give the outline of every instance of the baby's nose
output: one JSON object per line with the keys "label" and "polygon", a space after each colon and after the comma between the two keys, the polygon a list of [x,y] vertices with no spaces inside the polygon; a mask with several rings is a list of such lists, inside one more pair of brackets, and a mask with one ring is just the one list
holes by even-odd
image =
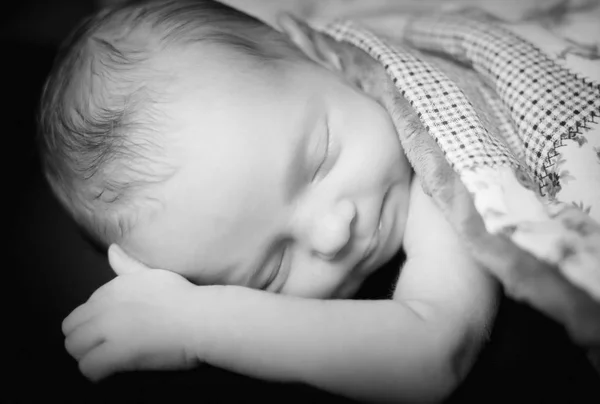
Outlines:
{"label": "baby's nose", "polygon": [[325,259],[333,259],[340,251],[346,247],[351,239],[352,233],[352,224],[356,216],[356,208],[354,204],[347,199],[335,205],[321,216],[315,218],[309,238],[312,249],[315,254]]}

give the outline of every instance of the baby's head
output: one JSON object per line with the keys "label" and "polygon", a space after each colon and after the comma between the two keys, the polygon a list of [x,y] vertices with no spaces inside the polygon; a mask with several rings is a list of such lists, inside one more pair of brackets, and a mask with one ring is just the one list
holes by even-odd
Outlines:
{"label": "baby's head", "polygon": [[40,146],[45,172],[53,190],[75,219],[101,244],[119,243],[125,250],[148,265],[173,270],[200,284],[236,284],[303,296],[324,297],[347,295],[374,269],[394,255],[402,239],[407,207],[410,173],[390,119],[382,107],[336,75],[336,59],[322,43],[316,52],[314,38],[292,20],[282,25],[287,36],[242,13],[215,1],[138,1],[103,12],[85,22],[65,45],[45,88],[42,100]]}
{"label": "baby's head", "polygon": [[177,165],[166,155],[166,147],[170,141],[169,118],[161,106],[169,102],[168,98],[179,96],[170,89],[182,75],[191,74],[173,59],[197,48],[198,57],[210,57],[208,49],[230,50],[230,59],[245,64],[239,69],[258,69],[283,56],[283,38],[262,23],[242,13],[214,1],[136,1],[98,14],[86,20],[76,29],[62,46],[44,92],[41,107],[41,149],[46,173],[54,190],[82,225],[101,243],[108,244],[126,234],[143,207],[155,204],[153,184],[161,184],[175,172]]}

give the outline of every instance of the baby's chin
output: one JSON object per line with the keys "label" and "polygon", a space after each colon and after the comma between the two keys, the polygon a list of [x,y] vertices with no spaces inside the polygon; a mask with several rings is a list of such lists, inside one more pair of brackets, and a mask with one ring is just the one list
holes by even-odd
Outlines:
{"label": "baby's chin", "polygon": [[392,245],[387,249],[378,254],[370,265],[360,268],[356,268],[345,280],[343,284],[334,291],[331,295],[325,298],[342,299],[352,298],[364,284],[368,277],[383,267],[395,258],[400,251],[402,244],[402,238],[396,244]]}

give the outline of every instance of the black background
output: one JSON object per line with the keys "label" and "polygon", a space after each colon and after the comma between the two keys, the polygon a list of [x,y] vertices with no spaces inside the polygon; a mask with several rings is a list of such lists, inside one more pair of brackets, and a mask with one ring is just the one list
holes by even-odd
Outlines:
{"label": "black background", "polygon": [[[8,224],[4,232],[3,250],[8,258],[2,261],[2,343],[4,372],[0,384],[0,402],[75,402],[79,403],[216,402],[258,401],[265,402],[350,402],[305,386],[263,382],[209,367],[202,367],[195,371],[162,373],[152,372],[121,374],[95,385],[89,382],[79,374],[76,363],[64,350],[60,324],[73,308],[84,302],[96,288],[114,276],[104,256],[86,242],[52,197],[40,174],[33,143],[35,128],[35,112],[41,87],[51,65],[56,46],[77,20],[94,9],[90,1],[27,1],[6,3],[1,35],[3,91],[2,114],[4,151],[2,160],[3,184],[3,210]],[[505,299],[488,346],[466,382],[453,397],[453,402],[487,402],[550,403],[559,402],[600,403],[600,380],[585,360],[582,352],[570,343],[560,327],[527,307]],[[389,290],[393,275],[393,268],[380,272],[361,292],[361,298],[378,298]]]}

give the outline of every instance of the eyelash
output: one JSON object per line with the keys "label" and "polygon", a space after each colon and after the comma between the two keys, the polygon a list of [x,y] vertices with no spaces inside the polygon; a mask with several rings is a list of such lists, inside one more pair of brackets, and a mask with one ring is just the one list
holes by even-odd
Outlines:
{"label": "eyelash", "polygon": [[276,270],[272,272],[268,279],[263,288],[265,290],[269,288],[275,280],[277,277],[282,268],[286,255],[288,248],[289,247],[285,246],[282,251],[281,256],[281,258],[278,266]]}
{"label": "eyelash", "polygon": [[326,147],[323,159],[317,168],[315,173],[313,177],[313,182],[321,179],[326,176],[326,175],[331,169],[333,165],[332,152],[331,154],[332,144],[332,139],[329,128],[329,125],[327,125],[326,136],[327,136],[326,141]]}

